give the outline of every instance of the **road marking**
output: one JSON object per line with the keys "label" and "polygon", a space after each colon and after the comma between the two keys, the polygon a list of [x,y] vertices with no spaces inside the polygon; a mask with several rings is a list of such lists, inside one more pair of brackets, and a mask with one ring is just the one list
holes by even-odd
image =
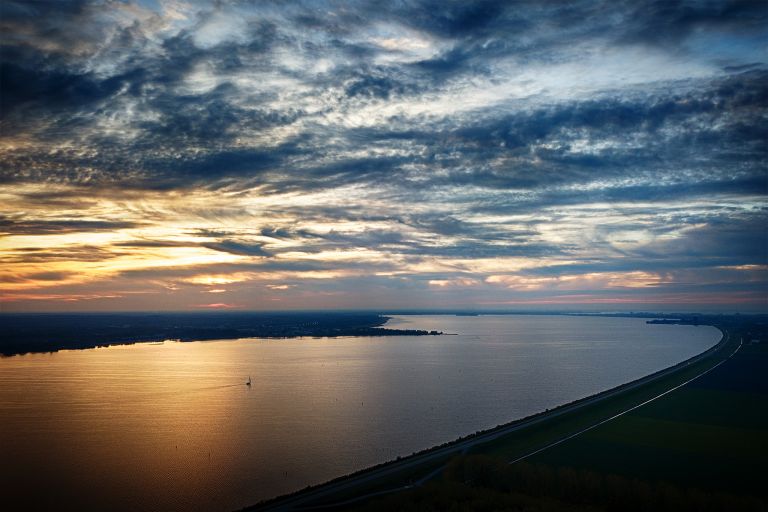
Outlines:
{"label": "road marking", "polygon": [[541,448],[508,462],[508,464],[514,464],[571,439],[583,433],[593,429],[635,410],[668,394],[682,387],[712,371],[733,357],[738,352],[742,345],[743,338],[736,349],[725,359],[698,375],[656,396],[628,409],[572,434]]}

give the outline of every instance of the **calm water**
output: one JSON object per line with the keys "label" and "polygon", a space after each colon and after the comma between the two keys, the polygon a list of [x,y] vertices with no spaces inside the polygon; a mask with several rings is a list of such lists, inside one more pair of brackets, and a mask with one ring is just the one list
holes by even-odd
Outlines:
{"label": "calm water", "polygon": [[[60,505],[116,510],[230,510],[297,489],[589,395],[639,377],[704,351],[718,341],[720,332],[711,327],[648,325],[641,319],[546,316],[417,316],[393,318],[387,326],[441,330],[458,336],[219,341],[211,342],[147,344],[0,358],[0,497],[26,500],[26,508]],[[250,374],[254,384],[249,388],[243,384]]]}

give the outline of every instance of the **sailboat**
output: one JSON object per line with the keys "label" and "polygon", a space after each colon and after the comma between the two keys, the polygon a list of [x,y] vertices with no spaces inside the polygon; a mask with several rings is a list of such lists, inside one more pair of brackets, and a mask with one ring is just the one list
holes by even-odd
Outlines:
{"label": "sailboat", "polygon": [[248,380],[245,384],[250,387],[251,385],[251,378],[249,375]]}

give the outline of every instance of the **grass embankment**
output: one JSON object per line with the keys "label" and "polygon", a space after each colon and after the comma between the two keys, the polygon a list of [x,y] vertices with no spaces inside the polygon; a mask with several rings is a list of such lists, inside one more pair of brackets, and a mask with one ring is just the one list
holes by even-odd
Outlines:
{"label": "grass embankment", "polygon": [[569,414],[553,418],[489,443],[480,445],[469,453],[487,454],[505,458],[510,461],[524,456],[557,440],[561,439],[654,398],[660,394],[693,378],[716,365],[728,357],[738,347],[738,339],[730,337],[715,351],[710,356],[686,365],[680,365],[677,370],[645,383],[641,386],[635,387]]}
{"label": "grass embankment", "polygon": [[522,431],[471,450],[475,455],[453,458],[441,478],[423,487],[355,505],[366,510],[756,510],[768,510],[764,491],[768,390],[768,351],[765,343],[744,345],[736,355],[708,373],[678,389],[634,410],[530,457],[523,462],[510,465],[508,461],[581,427],[614,409],[644,401],[712,367],[732,353],[742,336],[749,340],[745,329],[739,329],[717,354],[653,383],[601,402],[549,425],[540,424],[529,432]]}
{"label": "grass embankment", "polygon": [[732,358],[718,368],[663,398],[533,457],[530,461],[555,466],[565,466],[641,479],[647,481],[661,481],[680,486],[705,488],[709,490],[738,494],[759,494],[765,492],[765,462],[768,455],[768,353],[765,344],[747,344]]}
{"label": "grass embankment", "polygon": [[[659,372],[663,374],[638,386],[630,385],[622,386],[623,391],[600,401],[584,405],[572,411],[562,412],[558,409],[539,416],[533,424],[489,441],[476,444],[464,451],[473,454],[490,454],[505,461],[513,460],[590,426],[652,398],[684,382],[714,366],[728,356],[738,345],[737,341],[726,337],[717,350],[713,350],[706,356],[690,363],[681,365],[671,372]],[[302,506],[319,506],[342,503],[360,497],[408,485],[440,467],[446,467],[457,454],[451,454],[437,461],[433,460],[392,473],[380,478],[331,493],[311,501],[305,501]]]}

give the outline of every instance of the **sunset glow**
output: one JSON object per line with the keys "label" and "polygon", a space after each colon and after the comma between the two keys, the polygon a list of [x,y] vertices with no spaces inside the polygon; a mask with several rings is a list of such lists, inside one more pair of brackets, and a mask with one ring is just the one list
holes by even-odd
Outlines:
{"label": "sunset glow", "polygon": [[0,160],[0,311],[401,308],[525,307],[707,309],[765,310],[768,280],[766,106],[768,24],[725,13],[677,18],[636,3],[540,3],[504,8],[502,3],[470,7],[457,2],[438,15],[417,2],[396,9],[374,4],[146,1],[33,4],[9,1],[2,8],[2,108]]}

